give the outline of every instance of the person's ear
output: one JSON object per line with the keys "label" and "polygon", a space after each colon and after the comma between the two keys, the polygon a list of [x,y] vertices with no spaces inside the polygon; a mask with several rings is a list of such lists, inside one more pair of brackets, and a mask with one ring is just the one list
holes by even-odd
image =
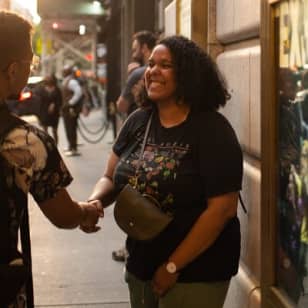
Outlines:
{"label": "person's ear", "polygon": [[144,43],[141,48],[142,53],[145,54],[149,51],[147,44]]}
{"label": "person's ear", "polygon": [[18,71],[18,67],[16,66],[18,66],[17,62],[14,62],[12,63],[8,66],[7,73],[10,80],[15,80],[17,77]]}

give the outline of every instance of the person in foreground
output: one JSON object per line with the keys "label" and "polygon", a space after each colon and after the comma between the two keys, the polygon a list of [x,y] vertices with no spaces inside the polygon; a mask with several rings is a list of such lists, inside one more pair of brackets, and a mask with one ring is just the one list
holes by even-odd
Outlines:
{"label": "person in foreground", "polygon": [[[24,262],[23,258],[17,249],[18,232],[22,216],[25,211],[27,194],[30,192],[47,218],[57,227],[71,229],[79,226],[86,232],[94,232],[100,228],[96,225],[101,214],[95,206],[84,202],[80,203],[73,201],[65,188],[71,182],[72,178],[63,161],[52,138],[43,131],[20,120],[17,126],[1,136],[0,151],[0,195],[1,199],[0,216],[0,265],[7,265],[13,262]],[[5,101],[8,97],[17,95],[26,84],[30,70],[33,55],[31,45],[31,26],[25,19],[14,13],[6,11],[0,11],[0,107],[1,121],[9,121],[12,117],[7,108]],[[3,303],[8,281],[3,281],[0,274],[0,283],[1,287],[0,298],[1,307],[7,307]]]}
{"label": "person in foreground", "polygon": [[127,247],[129,254],[126,266],[131,305],[134,308],[144,307],[185,308],[217,308],[223,306],[231,278],[238,271],[240,252],[240,228],[237,212],[238,197],[242,182],[243,164],[242,151],[234,131],[225,117],[216,111],[224,105],[229,96],[222,77],[216,65],[206,53],[193,42],[181,36],[171,36],[160,41],[151,54],[145,74],[145,85],[148,98],[143,107],[137,110],[128,117],[116,140],[103,177],[98,181],[89,199],[98,206],[106,207],[113,199],[107,200],[108,192],[113,191],[115,196],[127,183],[131,183],[135,177],[135,171],[147,122],[153,112],[153,118],[138,174],[137,188],[140,192],[149,194],[158,201],[162,210],[174,216],[173,220],[157,237],[149,241],[137,241],[128,237]]}

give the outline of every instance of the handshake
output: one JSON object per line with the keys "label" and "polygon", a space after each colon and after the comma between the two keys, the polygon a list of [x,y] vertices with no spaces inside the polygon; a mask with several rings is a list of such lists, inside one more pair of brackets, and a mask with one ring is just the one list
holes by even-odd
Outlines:
{"label": "handshake", "polygon": [[79,227],[83,232],[90,233],[96,232],[101,229],[100,228],[97,224],[100,218],[104,217],[104,214],[103,207],[100,200],[93,200],[92,201],[84,202],[79,202],[79,205],[82,211],[82,218]]}

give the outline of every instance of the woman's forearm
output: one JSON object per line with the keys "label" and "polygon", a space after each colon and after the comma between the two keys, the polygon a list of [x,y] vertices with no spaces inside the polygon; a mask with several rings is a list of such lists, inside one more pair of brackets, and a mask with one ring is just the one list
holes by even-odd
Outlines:
{"label": "woman's forearm", "polygon": [[168,260],[175,263],[179,271],[196,258],[213,244],[223,230],[227,222],[236,215],[238,193],[231,193],[215,198],[209,202],[208,207],[200,216],[190,231],[185,238],[170,256]]}
{"label": "woman's forearm", "polygon": [[104,208],[108,206],[114,202],[116,195],[114,189],[114,185],[112,179],[107,176],[102,176],[96,184],[91,194],[88,199],[88,201],[93,200],[99,200]]}

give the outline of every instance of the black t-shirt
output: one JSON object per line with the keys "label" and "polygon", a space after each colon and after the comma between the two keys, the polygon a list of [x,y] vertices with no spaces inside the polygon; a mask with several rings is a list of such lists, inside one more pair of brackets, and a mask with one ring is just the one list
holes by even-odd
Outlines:
{"label": "black t-shirt", "polygon": [[[241,189],[242,175],[242,152],[233,129],[225,118],[219,112],[190,113],[185,121],[178,125],[167,129],[161,125],[156,109],[154,109],[153,118],[140,169],[137,189],[141,192],[146,192],[156,198],[160,203],[163,210],[172,214],[174,218],[170,225],[155,239],[147,242],[141,242],[128,238],[127,247],[129,254],[127,265],[127,270],[142,280],[150,280],[158,266],[164,263],[187,234],[197,219],[207,206],[207,198],[216,196]],[[178,281],[186,282],[201,281],[216,281],[229,279],[233,275],[237,273],[240,253],[240,231],[238,218],[234,217],[227,225],[213,245],[182,270]],[[137,109],[125,122],[114,145],[112,150],[121,158],[114,172],[114,183],[119,190],[134,177],[136,164],[138,160],[146,125],[151,111]]]}

